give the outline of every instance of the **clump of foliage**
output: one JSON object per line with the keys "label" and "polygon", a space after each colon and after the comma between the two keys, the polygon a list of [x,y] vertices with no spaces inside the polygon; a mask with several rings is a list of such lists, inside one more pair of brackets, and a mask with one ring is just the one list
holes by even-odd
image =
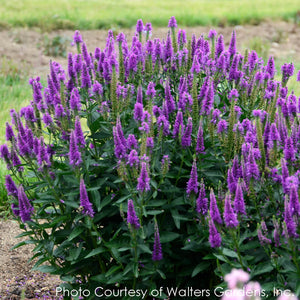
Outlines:
{"label": "clump of foliage", "polygon": [[172,17],[169,22],[169,31],[165,40],[151,39],[152,24],[143,25],[142,19],[137,22],[136,32],[129,45],[123,32],[116,37],[109,30],[105,49],[90,54],[78,31],[73,35],[78,54],[69,53],[67,74],[57,62],[50,62],[50,72],[46,87],[42,87],[39,77],[29,80],[33,90],[33,101],[19,112],[11,111],[12,125],[7,123],[6,137],[7,143],[1,146],[0,153],[12,175],[6,176],[6,186],[11,199],[12,209],[29,241],[18,244],[34,243],[35,268],[61,276],[69,289],[92,289],[100,285],[113,288],[128,287],[147,290],[150,298],[152,289],[160,287],[181,287],[212,288],[222,284],[222,279],[233,267],[248,270],[253,280],[260,279],[263,289],[288,288],[300,294],[299,227],[299,155],[300,151],[299,100],[287,86],[288,80],[294,73],[294,64],[282,65],[282,80],[276,82],[274,61],[271,56],[265,64],[254,50],[243,56],[236,50],[236,35],[233,31],[229,48],[225,49],[223,37],[212,30],[205,36],[186,38],[185,30],[177,29],[176,19]]}

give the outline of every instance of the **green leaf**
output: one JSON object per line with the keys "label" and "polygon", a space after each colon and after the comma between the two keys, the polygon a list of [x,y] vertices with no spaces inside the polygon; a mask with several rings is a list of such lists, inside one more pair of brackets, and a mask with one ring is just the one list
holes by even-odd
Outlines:
{"label": "green leaf", "polygon": [[222,252],[225,256],[228,256],[232,258],[238,258],[238,257],[237,253],[229,249],[225,248],[224,249],[223,247]]}
{"label": "green leaf", "polygon": [[152,254],[152,252],[148,246],[141,244],[139,244],[138,247],[139,248],[143,251],[141,252]]}
{"label": "green leaf", "polygon": [[178,228],[176,229],[180,229],[180,217],[178,213],[177,209],[171,209],[171,213],[176,227]]}
{"label": "green leaf", "polygon": [[197,265],[194,269],[192,273],[191,277],[194,277],[199,273],[206,269],[210,266],[210,263],[206,261],[207,262],[202,262]]}
{"label": "green leaf", "polygon": [[74,239],[74,238],[78,236],[84,231],[84,227],[75,227],[75,229],[73,230],[68,238],[68,241],[70,241]]}
{"label": "green leaf", "polygon": [[265,263],[261,263],[256,266],[255,267],[251,274],[252,276],[252,277],[262,274],[270,272],[275,268],[269,263],[271,262],[263,262]]}
{"label": "green leaf", "polygon": [[48,273],[53,273],[57,271],[57,267],[53,266],[43,265],[44,266],[40,266],[34,269],[41,271],[39,272]]}
{"label": "green leaf", "polygon": [[106,251],[106,249],[102,247],[101,247],[94,249],[83,258],[87,258],[97,255]]}
{"label": "green leaf", "polygon": [[158,272],[162,279],[166,279],[166,275],[159,269],[155,270]]}
{"label": "green leaf", "polygon": [[160,239],[161,243],[165,243],[170,242],[174,240],[180,236],[180,234],[172,232],[163,232],[161,235]]}
{"label": "green leaf", "polygon": [[115,266],[111,267],[106,273],[105,276],[108,277],[114,273],[122,267],[120,266]]}

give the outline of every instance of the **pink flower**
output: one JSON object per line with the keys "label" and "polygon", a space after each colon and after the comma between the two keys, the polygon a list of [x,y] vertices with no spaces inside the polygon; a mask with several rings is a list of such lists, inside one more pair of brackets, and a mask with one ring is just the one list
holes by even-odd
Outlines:
{"label": "pink flower", "polygon": [[259,283],[257,282],[249,282],[245,287],[244,289],[245,293],[245,299],[248,300],[260,300],[261,291],[261,287]]}
{"label": "pink flower", "polygon": [[227,274],[224,278],[228,285],[228,288],[233,289],[235,289],[239,283],[244,283],[248,282],[249,278],[250,278],[249,274],[240,269],[241,270],[236,269],[232,269],[231,273]]}
{"label": "pink flower", "polygon": [[277,299],[278,300],[298,300],[298,298],[292,293],[290,292],[292,291],[286,290],[282,291],[281,292],[280,298],[279,296]]}

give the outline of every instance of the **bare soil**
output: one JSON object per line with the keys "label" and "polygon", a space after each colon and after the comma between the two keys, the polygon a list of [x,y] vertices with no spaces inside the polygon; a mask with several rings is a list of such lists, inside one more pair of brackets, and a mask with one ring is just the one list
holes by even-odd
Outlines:
{"label": "bare soil", "polygon": [[[16,222],[12,221],[0,221],[0,299],[20,299],[20,295],[23,289],[25,292],[25,299],[55,299],[55,287],[59,284],[59,280],[56,276],[51,276],[30,270],[34,263],[27,264],[28,259],[33,255],[32,249],[32,245],[27,245],[23,247],[10,251],[10,248],[18,242],[14,237],[22,232]],[[300,28],[291,23],[266,21],[256,26],[246,25],[233,27],[219,28],[215,28],[219,34],[223,34],[227,46],[229,43],[232,30],[236,30],[237,35],[238,49],[243,49],[251,47],[257,41],[255,46],[272,55],[277,59],[296,62],[300,63]],[[29,76],[45,76],[48,72],[50,58],[66,66],[66,59],[61,57],[51,57],[43,54],[43,47],[37,47],[43,44],[44,36],[39,30],[19,29],[0,31],[0,61],[4,57],[18,65],[27,69]],[[81,31],[84,40],[87,44],[89,50],[94,51],[95,47],[104,48],[107,35],[107,32],[102,30],[93,30],[91,31]],[[209,27],[186,28],[189,37],[194,32],[197,37],[203,34],[208,35]],[[58,31],[47,34],[50,39],[57,35],[71,39],[73,35],[73,31]],[[167,29],[154,29],[153,37],[165,38]],[[124,31],[130,43],[130,37],[134,34],[134,29]],[[66,52],[75,52],[77,49],[71,47],[70,42]]]}
{"label": "bare soil", "polygon": [[[227,46],[230,40],[232,30],[236,30],[237,36],[238,49],[244,49],[254,47],[268,54],[273,55],[275,59],[283,59],[296,61],[300,62],[300,26],[282,21],[266,21],[256,26],[248,25],[219,28],[215,28],[219,34],[223,34]],[[66,66],[67,59],[60,57],[53,57],[47,56],[43,53],[45,48],[44,45],[45,35],[50,40],[56,36],[67,38],[71,40],[74,32],[69,30],[62,30],[46,34],[38,30],[20,28],[16,29],[0,31],[0,58],[5,57],[15,63],[28,69],[29,76],[45,76],[48,72],[50,58]],[[89,31],[81,31],[82,36],[88,47],[89,51],[93,52],[96,46],[104,49],[107,35],[107,31],[101,30],[91,30]],[[198,38],[202,34],[207,35],[210,27],[196,27],[192,28],[185,28],[189,37],[194,32]],[[153,38],[158,37],[165,38],[168,30],[167,28],[158,28],[153,30]],[[134,29],[127,29],[123,31],[127,35],[129,44],[132,35],[134,34]],[[67,53],[76,51],[75,47],[71,47],[70,42],[68,42]],[[116,32],[120,31],[119,28]]]}

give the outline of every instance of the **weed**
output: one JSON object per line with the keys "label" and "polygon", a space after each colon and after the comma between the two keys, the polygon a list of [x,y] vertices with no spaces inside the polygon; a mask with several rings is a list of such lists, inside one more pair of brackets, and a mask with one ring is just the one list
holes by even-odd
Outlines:
{"label": "weed", "polygon": [[58,35],[52,38],[47,35],[44,35],[43,40],[37,45],[38,47],[43,49],[43,53],[48,56],[59,57],[57,56],[66,57],[67,53],[67,45],[70,44],[71,40],[67,37],[62,36]]}

